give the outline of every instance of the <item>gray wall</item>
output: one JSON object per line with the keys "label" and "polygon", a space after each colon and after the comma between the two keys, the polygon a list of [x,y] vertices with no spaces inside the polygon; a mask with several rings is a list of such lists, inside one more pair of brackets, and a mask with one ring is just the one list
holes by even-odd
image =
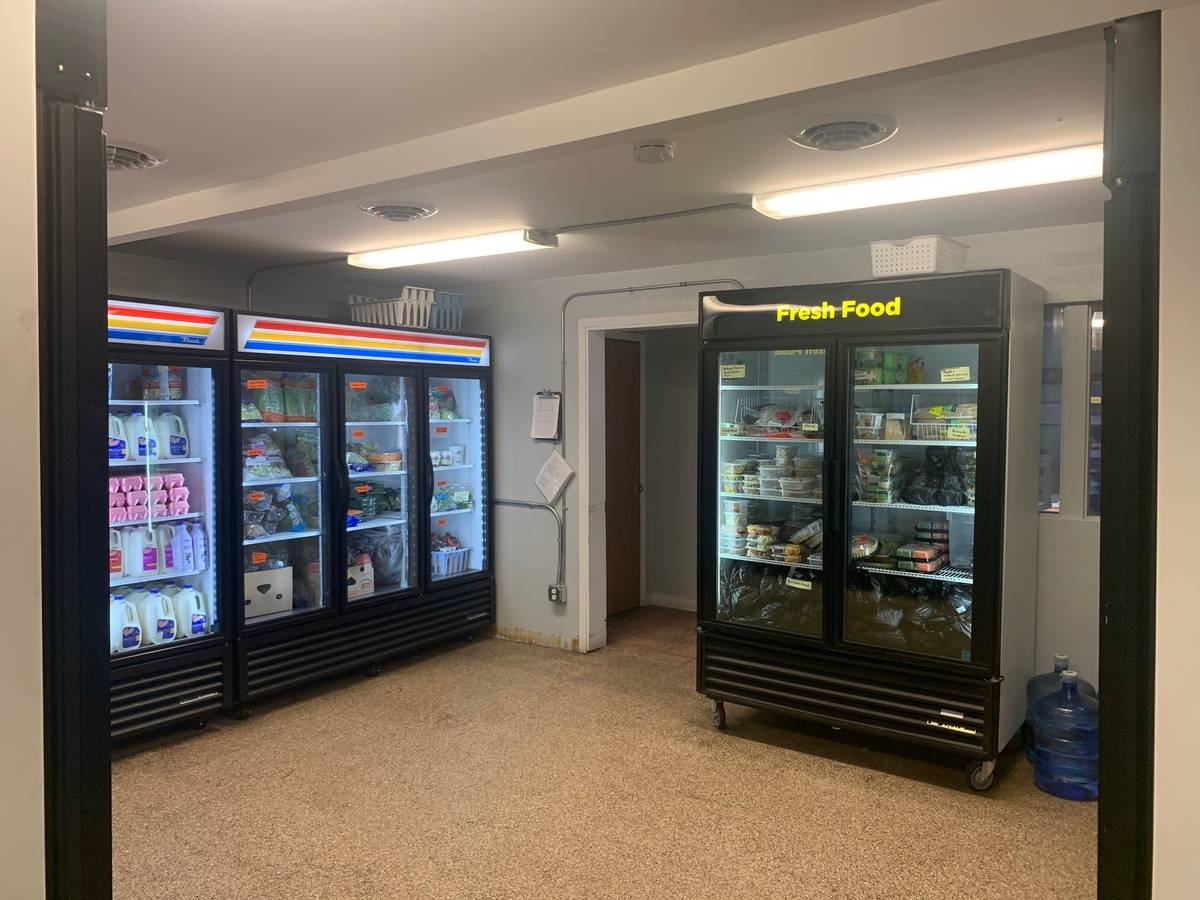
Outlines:
{"label": "gray wall", "polygon": [[697,460],[698,330],[694,328],[671,328],[644,332],[645,471],[644,475],[646,588],[649,604],[696,609]]}
{"label": "gray wall", "polygon": [[[558,386],[559,307],[571,292],[724,277],[738,278],[749,287],[852,280],[871,276],[868,248],[858,248],[722,260],[696,264],[472,287],[467,302],[473,330],[494,336],[495,417],[495,487],[497,496],[541,500],[533,481],[549,449],[528,439],[530,397],[537,389]],[[546,585],[554,567],[554,527],[550,517],[513,508],[498,509],[495,554],[498,588],[498,624],[502,634],[552,646],[577,647],[579,634],[578,599],[579,552],[577,523],[579,492],[577,479],[567,487],[567,604],[553,605],[546,601]],[[956,237],[971,247],[967,262],[971,268],[1009,267],[1045,287],[1050,302],[1094,299],[1102,295],[1102,227],[1092,224]],[[582,318],[696,310],[696,289],[671,289],[662,291],[584,298],[571,304],[567,324],[567,375],[564,417],[570,464],[578,465],[577,374],[578,321]],[[1096,617],[1098,601],[1087,586],[1060,601],[1074,603],[1078,615]],[[1098,566],[1098,548],[1090,547],[1062,565],[1081,569]],[[603,535],[603,505],[597,501],[589,511],[592,541]],[[604,602],[593,590],[592,605]],[[1047,647],[1060,642],[1048,636]]]}

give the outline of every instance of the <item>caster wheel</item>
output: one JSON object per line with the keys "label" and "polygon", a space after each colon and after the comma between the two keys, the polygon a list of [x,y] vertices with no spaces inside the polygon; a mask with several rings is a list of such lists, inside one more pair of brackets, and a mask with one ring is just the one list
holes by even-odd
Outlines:
{"label": "caster wheel", "polygon": [[383,673],[383,664],[376,663],[369,666],[366,671],[367,677],[376,677]]}
{"label": "caster wheel", "polygon": [[250,718],[252,714],[252,710],[247,707],[241,707],[236,710],[235,715],[238,720],[244,721]]}
{"label": "caster wheel", "polygon": [[714,727],[719,730],[724,730],[726,727],[726,713],[723,701],[713,701],[711,712],[711,720]]}
{"label": "caster wheel", "polygon": [[464,642],[472,642],[475,636],[473,632],[468,632],[464,637]]}
{"label": "caster wheel", "polygon": [[973,765],[967,772],[969,787],[978,792],[983,792],[988,790],[994,785],[995,761],[988,761]]}
{"label": "caster wheel", "polygon": [[207,727],[208,721],[205,717],[197,720],[193,723],[193,727],[197,730],[202,730]]}

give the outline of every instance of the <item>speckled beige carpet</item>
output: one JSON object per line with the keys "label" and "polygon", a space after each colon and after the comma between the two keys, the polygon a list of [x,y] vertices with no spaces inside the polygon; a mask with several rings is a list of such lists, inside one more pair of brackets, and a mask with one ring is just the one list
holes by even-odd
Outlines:
{"label": "speckled beige carpet", "polygon": [[257,710],[249,721],[218,720],[207,729],[120,754],[113,766],[115,896],[120,899],[359,898],[904,898],[1089,898],[1095,896],[1095,805],[1069,804],[1036,791],[1024,758],[1009,760],[991,794],[966,791],[961,771],[829,740],[788,719],[730,706],[728,732],[711,729],[706,701],[694,693],[690,664],[610,649],[585,656],[496,640],[483,640],[389,667],[378,679],[352,678]]}

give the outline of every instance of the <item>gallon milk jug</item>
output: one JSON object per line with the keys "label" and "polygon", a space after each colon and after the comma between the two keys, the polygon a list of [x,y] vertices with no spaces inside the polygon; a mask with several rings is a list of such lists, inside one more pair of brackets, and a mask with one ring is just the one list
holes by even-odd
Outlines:
{"label": "gallon milk jug", "polygon": [[178,625],[181,637],[199,636],[205,634],[208,629],[208,615],[200,596],[189,583],[185,583],[182,589],[177,592],[171,600]]}
{"label": "gallon milk jug", "polygon": [[126,575],[132,577],[145,577],[159,574],[159,553],[154,532],[145,527],[135,527],[127,530],[124,537],[124,565]]}
{"label": "gallon milk jug", "polygon": [[115,653],[124,652],[138,648],[141,643],[141,630],[138,613],[132,604],[125,600],[124,595],[116,594],[110,604],[110,650]]}
{"label": "gallon milk jug", "polygon": [[127,460],[129,456],[129,445],[124,420],[120,417],[109,413],[108,418],[108,429],[109,435],[108,456],[109,460]]}
{"label": "gallon milk jug", "polygon": [[159,570],[164,574],[178,569],[178,562],[174,554],[174,530],[170,524],[160,524],[154,528],[155,543],[158,555]]}
{"label": "gallon milk jug", "polygon": [[207,541],[203,527],[198,523],[190,526],[189,530],[192,540],[194,561],[196,570],[203,570],[207,569]]}
{"label": "gallon milk jug", "polygon": [[124,573],[124,537],[119,529],[109,529],[109,574],[121,577]]}
{"label": "gallon milk jug", "polygon": [[158,444],[159,459],[180,459],[189,457],[189,443],[184,422],[178,415],[172,412],[163,412],[155,421],[155,428]]}
{"label": "gallon milk jug", "polygon": [[219,611],[216,606],[214,597],[205,598],[201,592],[197,590],[196,592],[201,601],[204,606],[207,616],[207,626],[209,633],[217,633],[219,626]]}
{"label": "gallon milk jug", "polygon": [[133,412],[125,422],[125,430],[130,449],[129,458],[137,461],[158,460],[158,444],[155,426],[152,419],[139,412]]}
{"label": "gallon milk jug", "polygon": [[155,588],[150,591],[148,597],[140,603],[141,619],[145,626],[145,636],[149,644],[160,644],[172,641],[176,637],[177,623],[171,600]]}
{"label": "gallon milk jug", "polygon": [[193,540],[186,524],[180,524],[173,529],[171,544],[173,554],[174,570],[178,572],[193,572],[196,568]]}

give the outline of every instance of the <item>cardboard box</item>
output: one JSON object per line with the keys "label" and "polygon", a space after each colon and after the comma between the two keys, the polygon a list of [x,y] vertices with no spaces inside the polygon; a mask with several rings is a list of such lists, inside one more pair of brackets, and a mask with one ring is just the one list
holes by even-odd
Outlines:
{"label": "cardboard box", "polygon": [[244,579],[245,620],[291,610],[293,606],[293,567],[246,573]]}
{"label": "cardboard box", "polygon": [[359,566],[349,566],[347,577],[347,600],[354,600],[371,596],[375,591],[373,565],[368,564]]}

